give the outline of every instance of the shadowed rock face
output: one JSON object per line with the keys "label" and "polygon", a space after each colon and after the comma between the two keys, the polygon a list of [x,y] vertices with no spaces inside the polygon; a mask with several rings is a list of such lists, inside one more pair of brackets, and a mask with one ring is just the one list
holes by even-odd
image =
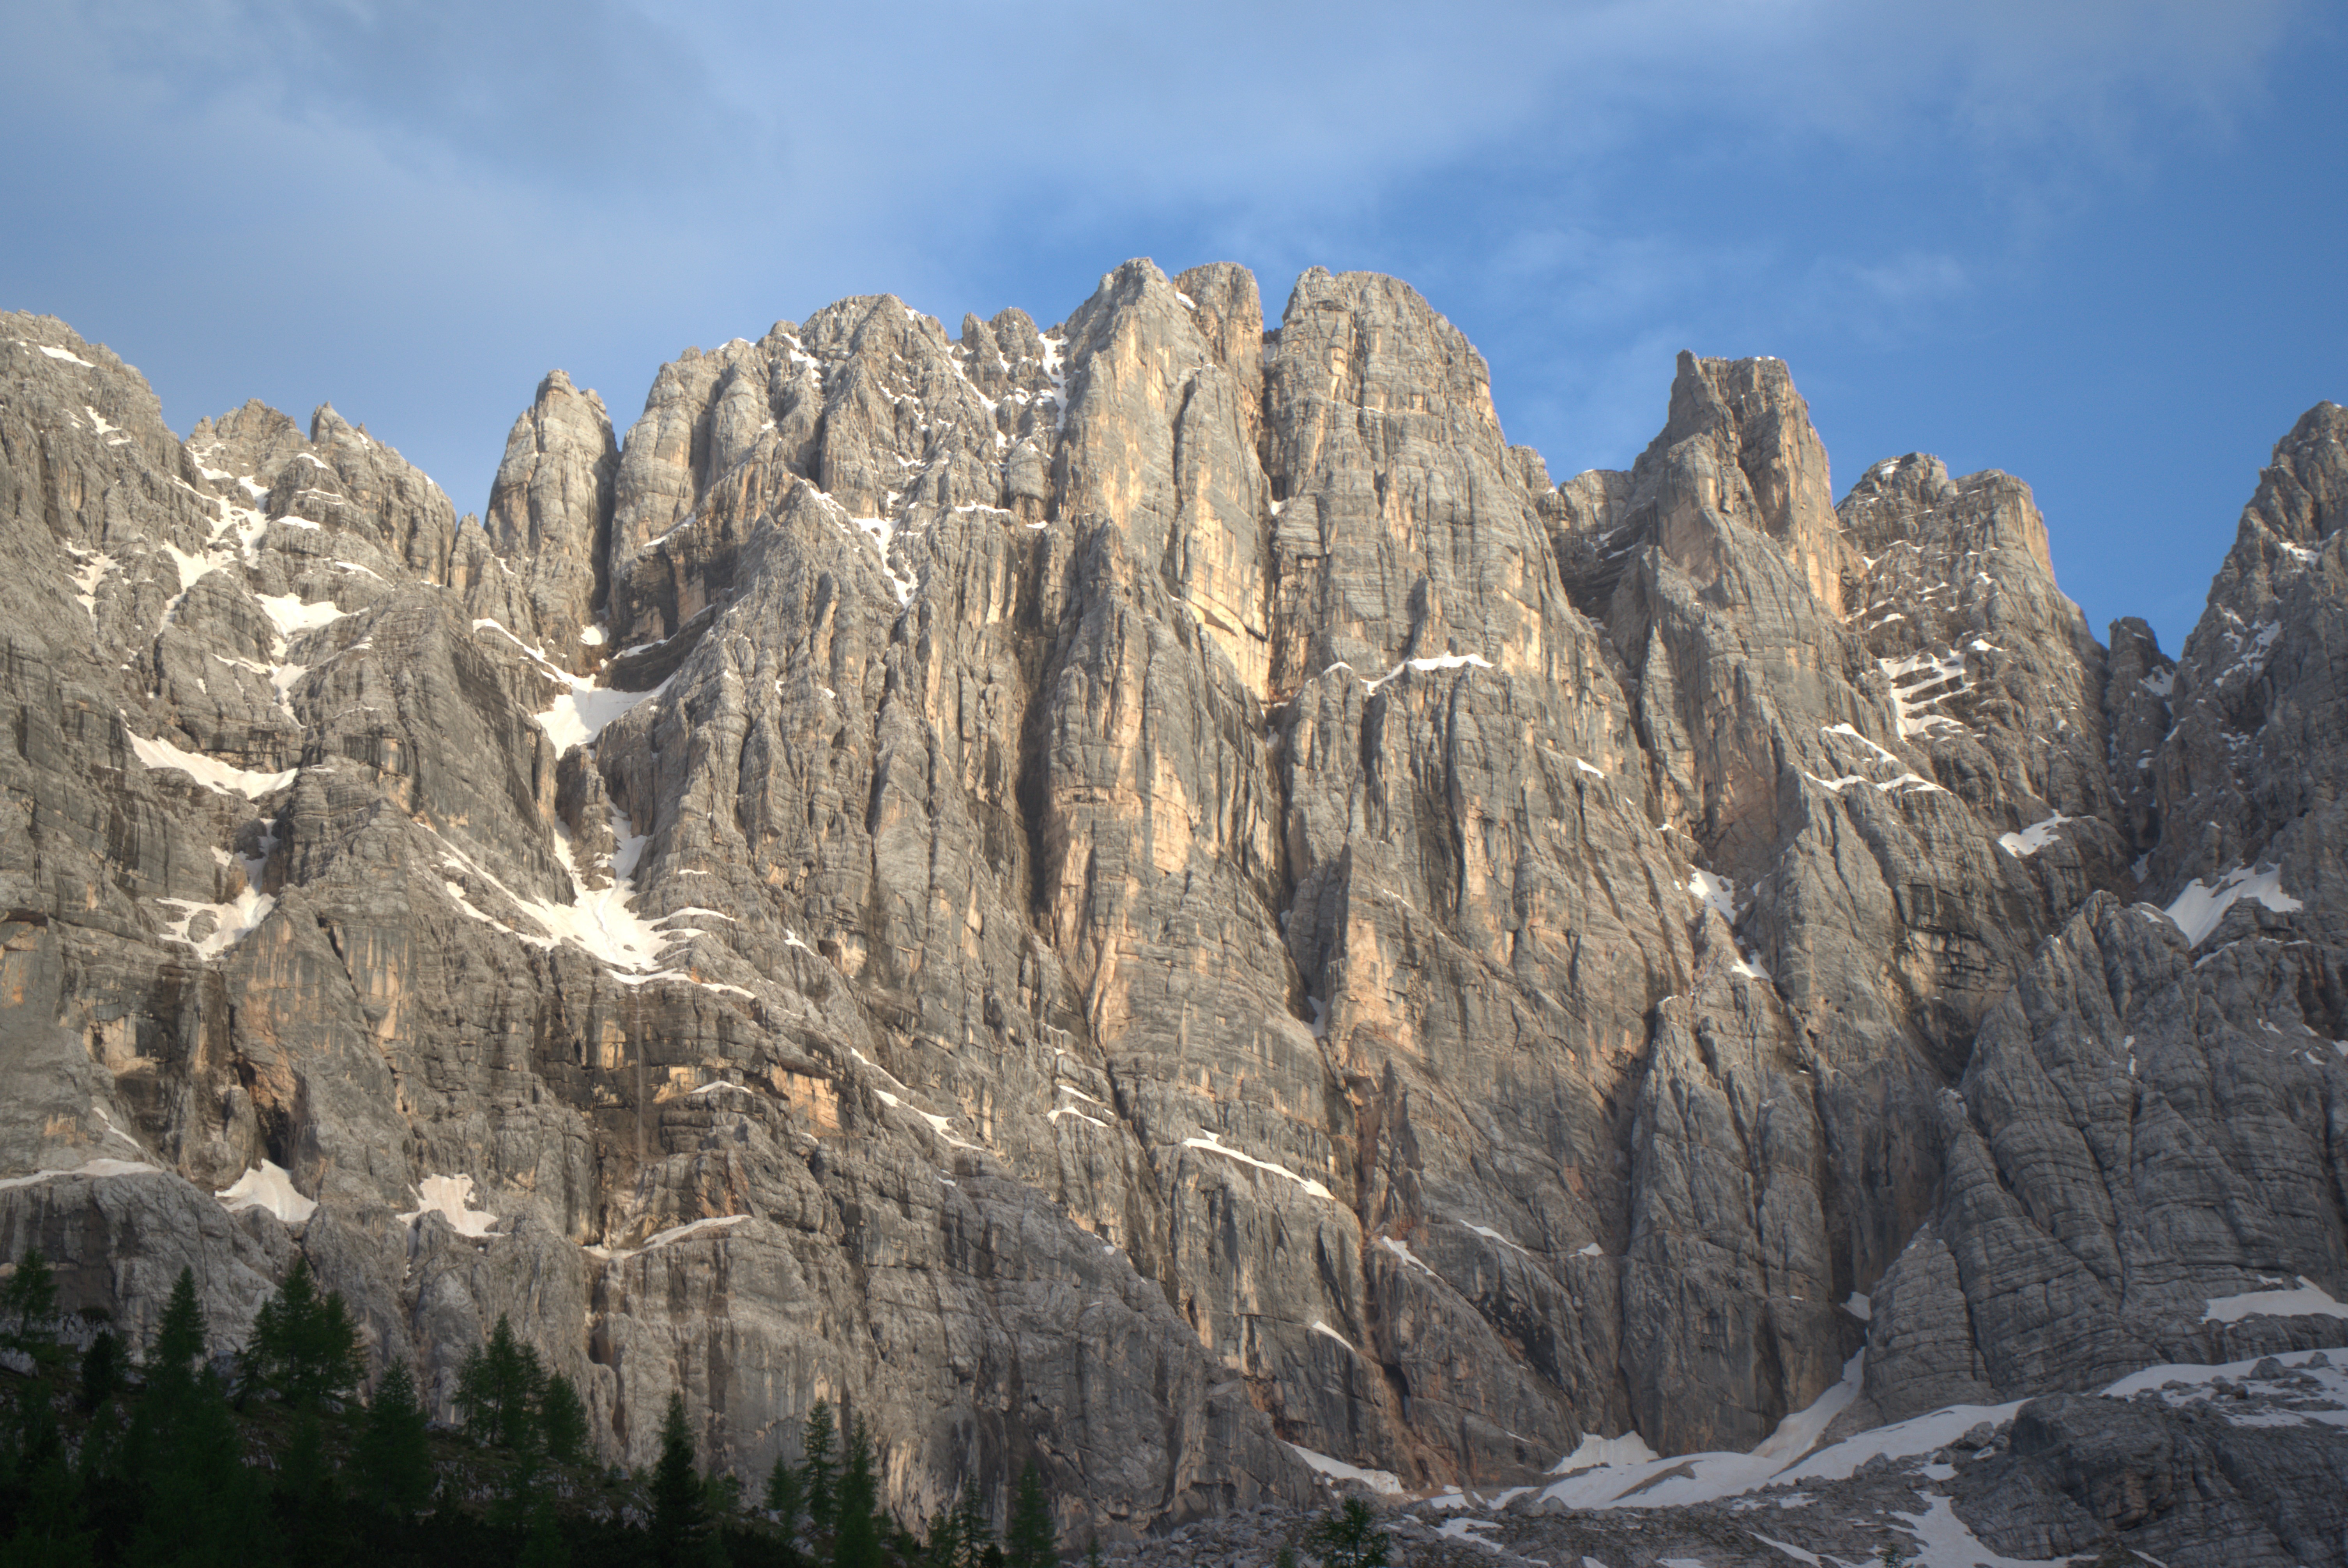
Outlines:
{"label": "shadowed rock face", "polygon": [[[719,1462],[761,1473],[821,1397],[871,1424],[893,1505],[925,1514],[972,1477],[994,1489],[1031,1457],[1102,1529],[1138,1531],[1312,1485],[1293,1445],[1423,1483],[1506,1479],[1632,1429],[1661,1451],[1750,1447],[1869,1358],[1850,1420],[2093,1385],[2142,1363],[2321,1342],[2326,1317],[2201,1322],[2204,1302],[2292,1275],[2348,1292],[2340,1159],[2338,741],[2343,416],[2323,405],[2283,443],[2181,661],[2126,623],[2106,655],[2056,589],[2027,487],[1913,456],[1876,466],[1836,508],[1823,446],[1782,363],[1682,358],[1664,430],[1632,471],[1551,483],[1537,454],[1506,445],[1477,352],[1404,283],[1310,271],[1271,332],[1246,272],[1131,262],[1049,332],[1014,310],[946,332],[888,296],[854,299],[663,368],[626,438],[558,371],[515,425],[480,526],[363,428],[248,406],[176,440],[137,373],[50,319],[6,316],[0,379],[0,646],[14,743],[0,749],[0,1245],[58,1256],[67,1297],[147,1325],[184,1262],[228,1342],[299,1250],[444,1402],[458,1357],[503,1312],[586,1391],[603,1449],[641,1463],[670,1392],[683,1391]],[[214,1196],[267,1163],[301,1200],[234,1207]]]}

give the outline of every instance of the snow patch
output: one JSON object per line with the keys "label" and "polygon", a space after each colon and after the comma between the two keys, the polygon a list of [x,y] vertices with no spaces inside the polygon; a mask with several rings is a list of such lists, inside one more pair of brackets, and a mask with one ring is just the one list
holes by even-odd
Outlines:
{"label": "snow patch", "polygon": [[77,589],[76,598],[95,619],[96,589],[108,573],[117,569],[118,563],[103,551],[89,554],[71,577]]}
{"label": "snow patch", "polygon": [[1465,1228],[1485,1238],[1524,1254],[1527,1250],[1506,1235],[1495,1229],[1485,1225],[1469,1224]]}
{"label": "snow patch", "polygon": [[747,1214],[703,1218],[663,1230],[649,1237],[637,1252],[648,1252],[670,1245],[694,1235],[709,1231],[725,1229],[742,1223],[752,1217]]}
{"label": "snow patch", "polygon": [[[1863,1374],[1864,1350],[1847,1361],[1842,1378],[1807,1408],[1785,1417],[1773,1435],[1749,1453],[1715,1452],[1657,1458],[1634,1433],[1620,1440],[1588,1440],[1554,1471],[1567,1477],[1547,1488],[1542,1496],[1575,1508],[1660,1507],[1713,1501],[1754,1490],[1779,1476],[1807,1473],[1828,1456],[1894,1429],[1884,1428],[1825,1450],[1793,1471],[1829,1423],[1857,1398]],[[1915,1452],[1929,1452],[1969,1428],[1968,1421]],[[1849,1459],[1845,1475],[1867,1456]],[[1591,1456],[1587,1463],[1576,1464],[1586,1450]],[[1611,1442],[1622,1448],[1598,1447]]]}
{"label": "snow patch", "polygon": [[1895,767],[1905,768],[1905,764],[1890,751],[1865,736],[1851,724],[1847,722],[1821,728],[1824,733],[1839,735],[1855,740],[1873,753],[1879,760]]}
{"label": "snow patch", "polygon": [[[634,909],[635,875],[649,836],[626,833],[627,820],[615,812],[609,817],[616,846],[609,863],[611,884],[602,889],[588,889],[579,876],[569,835],[558,829],[553,842],[557,857],[572,885],[572,902],[560,905],[537,897],[524,898],[452,845],[443,865],[469,872],[493,886],[542,927],[547,936],[534,937],[513,929],[472,906],[464,886],[444,880],[444,886],[463,914],[546,949],[568,941],[615,970],[634,972],[637,984],[667,976],[655,970],[662,952],[688,933],[662,931],[658,927],[676,915],[648,921]],[[628,973],[614,977],[629,981]]]}
{"label": "snow patch", "polygon": [[14,1190],[61,1178],[80,1177],[89,1178],[165,1173],[160,1167],[149,1163],[100,1158],[89,1161],[74,1169],[42,1169],[27,1175],[0,1179],[0,1190]]}
{"label": "snow patch", "polygon": [[1574,1451],[1561,1458],[1549,1473],[1555,1475],[1573,1474],[1588,1469],[1645,1464],[1661,1458],[1635,1430],[1618,1437],[1605,1438],[1585,1433]]}
{"label": "snow patch", "polygon": [[[568,688],[549,708],[532,716],[561,753],[572,746],[592,743],[604,727],[641,704],[662,696],[677,677],[675,673],[651,689],[634,692],[594,685],[592,681],[572,677],[546,662],[544,671]],[[476,622],[476,627],[492,626],[529,651],[534,651],[494,622]]]}
{"label": "snow patch", "polygon": [[186,752],[163,740],[144,738],[132,733],[128,736],[135,756],[150,770],[183,772],[201,786],[222,794],[235,794],[255,801],[294,782],[299,769],[267,774],[240,768],[208,756]]}
{"label": "snow patch", "polygon": [[2322,1316],[2348,1319],[2348,1305],[2342,1304],[2303,1276],[2299,1277],[2299,1287],[2245,1293],[2208,1300],[2201,1322],[2237,1322],[2250,1317]]}
{"label": "snow patch", "polygon": [[1343,1481],[1356,1482],[1377,1493],[1395,1496],[1404,1495],[1404,1488],[1393,1472],[1363,1469],[1289,1442],[1289,1447],[1310,1467],[1333,1481]]}
{"label": "snow patch", "polygon": [[2280,913],[2295,913],[2304,908],[2302,901],[2281,890],[2279,866],[2263,869],[2240,868],[2225,874],[2213,886],[2193,879],[2163,913],[2185,934],[2189,947],[2196,947],[2215,929],[2227,910],[2240,898],[2252,898],[2270,910]]}
{"label": "snow patch", "polygon": [[1704,907],[1718,913],[1733,928],[1737,917],[1734,901],[1735,885],[1734,880],[1700,868],[1693,869],[1686,890]]}
{"label": "snow patch", "polygon": [[281,637],[290,638],[300,632],[319,629],[343,618],[350,613],[340,609],[330,600],[305,604],[296,593],[277,596],[255,595],[256,600],[269,617]]}
{"label": "snow patch", "polygon": [[1437,1528],[1435,1534],[1457,1541],[1463,1541],[1500,1554],[1507,1549],[1498,1542],[1487,1539],[1473,1533],[1477,1530],[1497,1530],[1500,1527],[1496,1522],[1461,1518],[1448,1521]]}
{"label": "snow patch", "polygon": [[1495,668],[1488,661],[1477,654],[1447,654],[1429,658],[1407,660],[1395,665],[1382,677],[1363,682],[1366,690],[1373,692],[1407,670],[1421,672],[1454,670],[1469,667],[1489,670]]}
{"label": "snow patch", "polygon": [[1350,1340],[1319,1318],[1314,1318],[1309,1326],[1312,1331],[1337,1342],[1350,1353],[1358,1357],[1360,1353]]}
{"label": "snow patch", "polygon": [[304,1224],[319,1207],[317,1201],[304,1196],[294,1188],[289,1172],[266,1159],[243,1173],[231,1186],[214,1194],[232,1213],[254,1206],[264,1209],[290,1226]]}
{"label": "snow patch", "polygon": [[46,345],[27,345],[36,347],[42,354],[55,360],[74,364],[88,368],[96,368],[92,363],[81,358],[67,349]]}
{"label": "snow patch", "polygon": [[[1963,728],[1957,721],[1943,714],[1925,712],[1927,709],[1968,690],[1962,657],[1953,651],[1942,654],[1921,653],[1899,660],[1878,659],[1878,665],[1890,682],[1899,733],[1903,738],[1939,727]],[[1916,695],[1932,690],[1929,698]],[[1947,690],[1932,691],[1945,685]]]}
{"label": "snow patch", "polygon": [[395,1216],[413,1227],[426,1213],[440,1213],[460,1235],[479,1239],[490,1236],[499,1216],[470,1207],[475,1189],[470,1175],[442,1176],[427,1174],[419,1184],[419,1208]]}
{"label": "snow patch", "polygon": [[2057,813],[2018,832],[2002,835],[1997,841],[2003,848],[2018,858],[2027,858],[2056,840],[2055,829],[2065,823],[2077,819],[2062,815]]}
{"label": "snow patch", "polygon": [[1427,1264],[1417,1258],[1406,1243],[1395,1238],[1382,1236],[1377,1238],[1378,1244],[1406,1265],[1433,1277],[1440,1277]]}
{"label": "snow patch", "polygon": [[[1907,1522],[1900,1527],[1918,1539],[1918,1553],[1908,1560],[1916,1568],[2043,1568],[2046,1560],[2023,1560],[2007,1557],[1987,1547],[1955,1513],[1951,1497],[1931,1493],[1927,1510],[1921,1513],[1889,1512],[1890,1519]],[[2083,1557],[2063,1559],[2066,1562],[2085,1562]]]}
{"label": "snow patch", "polygon": [[[259,893],[250,886],[232,903],[222,904],[172,898],[158,898],[155,902],[184,911],[178,918],[162,922],[165,938],[192,947],[206,960],[218,956],[256,928],[274,908],[274,897]],[[213,929],[200,938],[188,935],[197,917],[207,914],[213,917]]]}
{"label": "snow patch", "polygon": [[873,538],[881,569],[891,584],[898,603],[902,607],[909,603],[918,584],[913,577],[900,573],[890,558],[898,526],[890,519],[880,518],[850,518],[850,525]]}
{"label": "snow patch", "polygon": [[1220,1134],[1210,1132],[1184,1140],[1183,1146],[1210,1152],[1282,1177],[1297,1184],[1310,1195],[1334,1202],[1335,1196],[1319,1181],[1300,1174],[1284,1167],[1223,1146],[1220,1143]]}

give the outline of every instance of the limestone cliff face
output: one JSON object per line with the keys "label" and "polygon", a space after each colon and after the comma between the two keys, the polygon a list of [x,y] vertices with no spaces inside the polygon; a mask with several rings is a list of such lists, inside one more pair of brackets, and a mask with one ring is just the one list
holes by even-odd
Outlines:
{"label": "limestone cliff face", "polygon": [[[669,1393],[682,1390],[721,1462],[761,1472],[820,1397],[870,1422],[902,1510],[1043,1463],[1069,1506],[1130,1531],[1311,1486],[1302,1449],[1430,1484],[1543,1471],[1586,1436],[1638,1432],[1662,1451],[1753,1446],[1868,1356],[1859,1416],[2069,1388],[2209,1345],[2200,1303],[2291,1273],[2348,1292],[2333,1105],[2342,1091],[2335,743],[2344,426],[2328,404],[2285,440],[2181,661],[2126,624],[2107,655],[2057,589],[2027,487],[1913,456],[1878,465],[1835,507],[1824,448],[1782,363],[1682,359],[1663,431],[1632,471],[1551,482],[1537,454],[1507,445],[1476,350],[1404,283],[1308,272],[1272,330],[1247,272],[1128,263],[1048,332],[1016,310],[947,331],[890,297],[857,298],[664,367],[626,436],[558,371],[515,425],[480,525],[371,435],[322,408],[307,431],[256,404],[174,438],[137,373],[46,318],[0,322],[0,627],[14,743],[0,749],[0,1245],[61,1257],[67,1296],[145,1324],[184,1261],[229,1337],[299,1252],[355,1304],[378,1361],[407,1358],[444,1400],[459,1355],[503,1312],[586,1389],[605,1450],[642,1461]],[[2317,1341],[2318,1323],[2252,1316],[2223,1330],[2230,1352]]]}

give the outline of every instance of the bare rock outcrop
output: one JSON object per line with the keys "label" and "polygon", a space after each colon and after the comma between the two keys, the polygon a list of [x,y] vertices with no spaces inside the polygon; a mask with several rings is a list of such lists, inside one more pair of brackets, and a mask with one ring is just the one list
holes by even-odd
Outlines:
{"label": "bare rock outcrop", "polygon": [[143,1324],[184,1262],[226,1343],[298,1251],[355,1305],[377,1365],[404,1358],[444,1402],[462,1352],[503,1313],[585,1390],[603,1451],[641,1463],[669,1394],[683,1392],[718,1464],[762,1473],[819,1397],[864,1417],[888,1452],[891,1506],[924,1515],[973,1479],[995,1496],[1031,1458],[1095,1527],[1137,1535],[1234,1505],[1309,1500],[1314,1466],[1391,1471],[1414,1489],[1531,1476],[1591,1438],[1639,1436],[1663,1452],[1748,1449],[1865,1370],[1844,1423],[2099,1386],[2138,1366],[2337,1343],[2337,1316],[2258,1309],[2262,1291],[2348,1289],[2333,1106],[2343,1090],[2334,646],[2348,429],[2327,404],[2283,442],[2183,656],[2124,621],[2106,653],[2053,582],[2044,523],[2020,481],[1911,456],[1875,466],[1836,507],[1823,446],[1783,364],[1682,357],[1663,430],[1632,470],[1552,482],[1538,453],[1507,444],[1481,356],[1405,283],[1308,271],[1270,333],[1250,273],[1129,261],[1049,330],[1015,309],[946,329],[887,295],[855,298],[662,368],[627,438],[557,371],[516,423],[480,525],[360,426],[246,405],[176,440],[136,372],[46,318],[0,317],[0,1252],[40,1241],[68,1296]]}

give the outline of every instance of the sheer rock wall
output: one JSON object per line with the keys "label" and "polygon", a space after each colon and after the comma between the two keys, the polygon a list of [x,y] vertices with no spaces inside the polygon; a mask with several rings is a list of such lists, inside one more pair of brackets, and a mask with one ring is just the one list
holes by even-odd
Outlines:
{"label": "sheer rock wall", "polygon": [[0,355],[0,628],[14,744],[0,748],[0,1245],[57,1256],[67,1297],[145,1324],[184,1262],[228,1343],[298,1249],[355,1304],[377,1361],[407,1357],[445,1401],[458,1356],[502,1312],[587,1392],[602,1447],[642,1462],[670,1391],[684,1391],[720,1462],[761,1473],[820,1397],[870,1423],[894,1505],[925,1514],[971,1477],[995,1490],[1030,1457],[1103,1527],[1138,1531],[1312,1484],[1299,1448],[1430,1485],[1544,1471],[1584,1437],[1637,1431],[1662,1451],[1752,1447],[1868,1358],[1856,1419],[2073,1388],[2188,1350],[2322,1342],[2323,1319],[2200,1324],[2202,1301],[2291,1275],[2348,1291],[2340,1144],[2336,647],[2347,427],[2326,404],[2283,442],[2182,658],[2123,622],[2107,655],[2054,586],[2044,524],[2020,481],[1892,459],[1832,505],[1825,450],[1782,363],[1682,358],[1664,430],[1632,469],[1551,483],[1538,454],[1506,444],[1476,350],[1404,283],[1309,271],[1272,330],[1246,271],[1127,263],[1049,332],[1015,309],[947,332],[890,297],[857,298],[664,367],[626,437],[558,371],[516,423],[480,525],[361,426],[248,406],[176,439],[138,373],[51,319],[9,315]]}

